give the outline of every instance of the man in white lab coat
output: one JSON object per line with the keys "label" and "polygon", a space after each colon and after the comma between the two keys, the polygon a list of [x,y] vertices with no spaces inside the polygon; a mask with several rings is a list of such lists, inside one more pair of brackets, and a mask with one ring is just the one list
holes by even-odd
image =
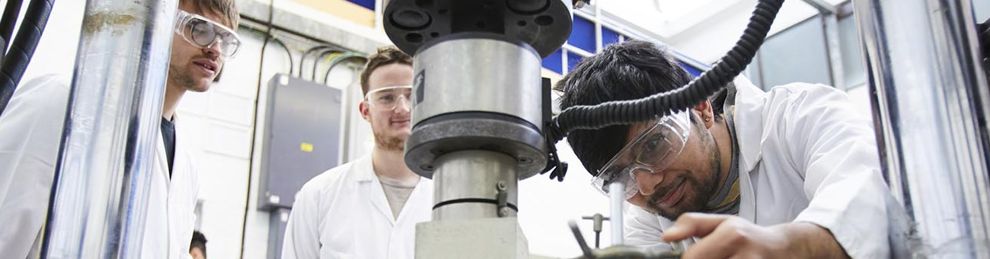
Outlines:
{"label": "man in white lab coat", "polygon": [[369,122],[374,134],[375,146],[370,154],[322,173],[307,182],[297,194],[285,234],[282,250],[282,259],[349,258],[414,258],[415,224],[430,220],[432,207],[432,181],[414,174],[404,163],[403,148],[406,140],[410,133],[411,86],[413,79],[412,58],[393,47],[380,49],[370,57],[360,79],[365,98],[358,106],[364,119]]}
{"label": "man in white lab coat", "polygon": [[[844,93],[827,86],[798,83],[776,87],[765,93],[740,76],[724,92],[687,110],[648,122],[573,132],[567,137],[569,143],[588,171],[595,175],[594,185],[607,194],[611,182],[627,183],[623,194],[632,205],[625,214],[626,245],[669,247],[665,242],[702,238],[685,251],[683,258],[838,258],[889,258],[886,198],[889,194],[880,173],[873,132],[869,126],[868,112],[855,110]],[[651,43],[633,41],[611,46],[601,53],[583,61],[560,82],[565,92],[561,100],[561,109],[578,105],[591,105],[613,100],[635,99],[671,90],[686,84],[691,79],[668,55]]]}
{"label": "man in white lab coat", "polygon": [[[141,258],[187,258],[194,225],[194,211],[198,190],[197,176],[193,170],[190,151],[186,143],[188,134],[178,124],[179,119],[175,112],[180,99],[188,91],[203,92],[208,90],[219,74],[226,59],[235,53],[240,41],[232,29],[237,27],[239,16],[233,0],[180,0],[174,35],[162,114],[161,132],[155,158],[155,173],[152,180],[150,203]],[[5,258],[27,258],[36,256],[40,245],[41,233],[46,216],[48,201],[66,109],[69,88],[66,80],[55,76],[44,76],[24,83],[16,91],[0,121],[0,221],[10,227],[0,228],[0,253]]]}

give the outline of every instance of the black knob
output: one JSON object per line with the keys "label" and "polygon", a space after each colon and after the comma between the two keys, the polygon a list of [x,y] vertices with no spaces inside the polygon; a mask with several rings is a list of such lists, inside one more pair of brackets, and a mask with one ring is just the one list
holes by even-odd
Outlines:
{"label": "black knob", "polygon": [[512,11],[523,14],[532,14],[537,13],[542,11],[549,6],[549,0],[507,0],[507,5]]}
{"label": "black knob", "polygon": [[396,26],[402,28],[410,30],[415,30],[422,29],[428,26],[431,22],[431,18],[429,14],[423,11],[416,9],[401,9],[394,12],[390,15],[391,23]]}

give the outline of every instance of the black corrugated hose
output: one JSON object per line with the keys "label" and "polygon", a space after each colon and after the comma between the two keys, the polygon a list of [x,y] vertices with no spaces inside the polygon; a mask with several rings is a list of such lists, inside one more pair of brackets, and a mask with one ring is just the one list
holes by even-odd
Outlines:
{"label": "black corrugated hose", "polygon": [[16,22],[20,12],[23,0],[8,0],[6,5],[2,14],[2,19],[0,19],[0,36],[2,39],[3,48],[0,52],[0,57],[1,57],[5,54],[9,44],[12,39],[12,34],[16,24]]}
{"label": "black corrugated hose", "polygon": [[760,0],[742,36],[736,44],[714,67],[686,85],[672,91],[657,94],[637,100],[614,101],[593,105],[575,106],[567,108],[556,117],[545,128],[548,145],[552,145],[565,137],[569,131],[584,129],[598,129],[609,126],[634,123],[652,119],[659,115],[664,116],[686,109],[704,100],[722,88],[736,77],[751,61],[762,44],[784,0]]}
{"label": "black corrugated hose", "polygon": [[19,29],[15,40],[10,46],[10,48],[2,63],[2,68],[0,68],[0,116],[4,111],[32,57],[43,32],[55,0],[32,0],[28,6],[25,16]]}

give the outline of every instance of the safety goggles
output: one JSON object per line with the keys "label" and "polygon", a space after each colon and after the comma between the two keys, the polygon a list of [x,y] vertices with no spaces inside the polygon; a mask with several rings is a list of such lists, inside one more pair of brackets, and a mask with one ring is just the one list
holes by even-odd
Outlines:
{"label": "safety goggles", "polygon": [[657,119],[651,127],[642,132],[607,162],[592,180],[592,185],[604,194],[609,196],[609,185],[616,182],[624,183],[625,188],[624,199],[628,199],[640,191],[635,181],[635,173],[642,173],[654,174],[667,168],[681,153],[690,134],[690,121],[688,112],[684,111]]}
{"label": "safety goggles", "polygon": [[412,89],[411,85],[404,85],[400,86],[394,86],[379,88],[367,93],[364,100],[373,108],[377,109],[390,110],[395,109],[400,102],[404,102],[405,107],[409,108]]}
{"label": "safety goggles", "polygon": [[195,46],[202,48],[207,48],[219,43],[221,55],[228,58],[235,55],[241,43],[240,39],[233,30],[223,25],[196,14],[191,14],[182,10],[178,10],[175,29],[175,33],[181,35],[186,41]]}

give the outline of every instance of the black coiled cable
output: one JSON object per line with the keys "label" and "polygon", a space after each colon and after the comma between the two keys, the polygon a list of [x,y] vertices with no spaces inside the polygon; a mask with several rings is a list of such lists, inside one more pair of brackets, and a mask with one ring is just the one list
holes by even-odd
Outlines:
{"label": "black coiled cable", "polygon": [[8,46],[12,39],[13,32],[15,28],[16,23],[21,7],[23,0],[8,0],[5,6],[2,14],[2,18],[0,18],[0,37],[3,41],[3,50],[0,56],[6,55],[5,54]]}
{"label": "black coiled cable", "polygon": [[15,38],[4,58],[0,70],[0,114],[2,114],[10,100],[26,69],[33,55],[39,41],[43,33],[55,0],[32,0],[29,4],[24,18]]}
{"label": "black coiled cable", "polygon": [[686,85],[674,90],[635,100],[610,101],[596,105],[582,105],[570,107],[564,110],[544,128],[549,146],[563,139],[570,131],[582,129],[598,129],[609,126],[634,123],[652,119],[659,115],[664,116],[687,109],[712,95],[734,79],[751,61],[762,44],[784,0],[760,0],[742,36],[733,48],[712,68]]}

